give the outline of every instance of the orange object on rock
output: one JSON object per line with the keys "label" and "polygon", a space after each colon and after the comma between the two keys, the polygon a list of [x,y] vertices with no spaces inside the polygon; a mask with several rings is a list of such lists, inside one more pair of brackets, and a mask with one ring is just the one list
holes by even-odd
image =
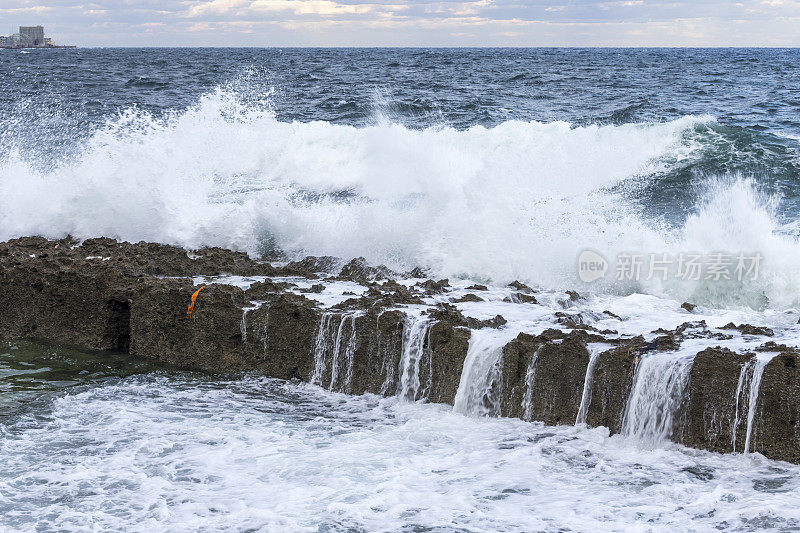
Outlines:
{"label": "orange object on rock", "polygon": [[188,314],[190,318],[191,317],[195,306],[196,300],[199,294],[205,287],[206,286],[201,286],[199,289],[192,294],[190,303],[187,310],[187,316]]}

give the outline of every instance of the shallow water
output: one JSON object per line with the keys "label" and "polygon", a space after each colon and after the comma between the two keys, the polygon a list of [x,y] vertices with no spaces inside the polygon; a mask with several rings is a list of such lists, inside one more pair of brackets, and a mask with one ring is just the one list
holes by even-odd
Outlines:
{"label": "shallow water", "polygon": [[9,342],[0,340],[0,421],[4,421],[30,408],[31,405],[44,405],[63,392],[115,381],[126,376],[150,371],[163,367],[119,354],[109,353],[89,353],[59,346],[39,344],[30,342]]}
{"label": "shallow water", "polygon": [[[112,361],[85,379],[85,361],[61,357],[61,377],[31,385],[32,396],[19,401],[17,412],[0,420],[0,529],[22,530],[241,531],[562,531],[566,530],[703,531],[717,528],[736,531],[786,531],[800,529],[800,467],[767,460],[759,455],[722,455],[674,446],[644,450],[638,442],[621,436],[608,437],[604,428],[551,427],[509,419],[471,418],[454,413],[449,406],[407,403],[398,398],[348,397],[308,385],[254,377],[224,378],[162,370],[125,376],[132,367]],[[25,344],[25,349],[3,349],[4,366],[42,370],[53,357],[52,349]],[[17,375],[0,377],[4,396]]]}

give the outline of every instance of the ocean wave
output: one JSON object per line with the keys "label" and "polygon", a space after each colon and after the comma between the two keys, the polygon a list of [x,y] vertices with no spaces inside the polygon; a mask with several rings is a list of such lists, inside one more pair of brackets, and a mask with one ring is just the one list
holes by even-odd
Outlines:
{"label": "ocean wave", "polygon": [[[787,237],[774,236],[770,219],[757,204],[740,203],[738,217],[724,219],[726,232],[706,241],[701,238],[713,210],[730,211],[722,191],[719,202],[710,201],[679,231],[665,229],[649,220],[625,197],[650,177],[696,156],[700,149],[694,129],[714,123],[713,116],[688,116],[672,122],[575,127],[569,123],[508,121],[491,128],[476,126],[461,131],[444,125],[415,131],[384,118],[372,126],[356,127],[320,122],[281,122],[268,105],[256,106],[240,101],[234,92],[218,89],[202,97],[196,105],[160,119],[132,108],[104,125],[82,144],[77,155],[43,171],[16,149],[0,160],[0,239],[33,234],[57,237],[69,234],[81,238],[102,235],[130,241],[151,240],[194,248],[213,244],[260,254],[275,246],[289,254],[357,256],[401,270],[421,265],[442,276],[463,276],[500,282],[518,279],[551,287],[571,287],[577,283],[576,258],[588,246],[612,255],[625,250],[660,251],[681,243],[733,247],[770,242],[770,251],[797,259],[797,245]],[[685,288],[642,286],[633,288],[684,295]],[[786,291],[786,283],[758,289],[768,291]],[[726,305],[725,295],[708,299],[711,304]],[[608,284],[597,290],[633,290]]]}
{"label": "ocean wave", "polygon": [[[789,233],[778,221],[779,197],[764,192],[753,179],[735,175],[710,179],[702,187],[697,205],[680,229],[671,235],[665,250],[673,256],[682,253],[701,253],[713,259],[717,254],[730,255],[730,279],[704,278],[692,281],[671,279],[667,282],[655,281],[644,284],[643,291],[712,306],[741,306],[759,309],[784,309],[797,307],[800,300],[800,242],[795,233]],[[758,253],[762,258],[756,271],[742,279],[732,274],[739,254],[751,257]]]}

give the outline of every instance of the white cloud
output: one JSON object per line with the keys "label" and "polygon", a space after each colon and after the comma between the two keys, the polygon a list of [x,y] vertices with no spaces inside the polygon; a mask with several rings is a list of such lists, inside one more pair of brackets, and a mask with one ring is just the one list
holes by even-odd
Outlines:
{"label": "white cloud", "polygon": [[296,14],[303,15],[320,15],[324,16],[331,15],[358,14],[368,13],[374,10],[375,6],[371,4],[343,4],[328,0],[254,0],[251,5],[251,9],[258,11],[290,11]]}
{"label": "white cloud", "polygon": [[208,14],[217,14],[226,13],[237,8],[245,7],[251,3],[247,0],[210,0],[212,1],[202,3],[192,6],[189,10],[187,15],[193,17],[199,17]]}
{"label": "white cloud", "polygon": [[227,45],[233,42],[244,45],[401,45],[582,46],[586,45],[649,46],[704,46],[751,45],[800,46],[800,0],[620,0],[352,0],[91,0],[79,5],[72,0],[1,0],[0,18],[7,27],[41,22],[58,41],[87,45]]}

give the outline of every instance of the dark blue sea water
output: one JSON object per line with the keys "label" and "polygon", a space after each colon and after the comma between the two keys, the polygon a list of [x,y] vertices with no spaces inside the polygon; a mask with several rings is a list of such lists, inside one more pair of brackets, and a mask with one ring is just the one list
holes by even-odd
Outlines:
{"label": "dark blue sea water", "polygon": [[417,128],[444,123],[462,129],[478,124],[492,126],[507,120],[567,121],[577,125],[667,121],[687,115],[711,114],[727,127],[800,136],[800,50],[794,49],[80,49],[66,50],[3,51],[0,89],[3,113],[28,118],[22,109],[32,101],[47,107],[38,110],[67,114],[78,124],[95,124],[131,105],[158,114],[191,106],[199,96],[218,86],[231,86],[257,101],[269,94],[280,120],[323,120],[338,124],[361,125],[373,123],[377,112],[389,112],[402,123]]}

